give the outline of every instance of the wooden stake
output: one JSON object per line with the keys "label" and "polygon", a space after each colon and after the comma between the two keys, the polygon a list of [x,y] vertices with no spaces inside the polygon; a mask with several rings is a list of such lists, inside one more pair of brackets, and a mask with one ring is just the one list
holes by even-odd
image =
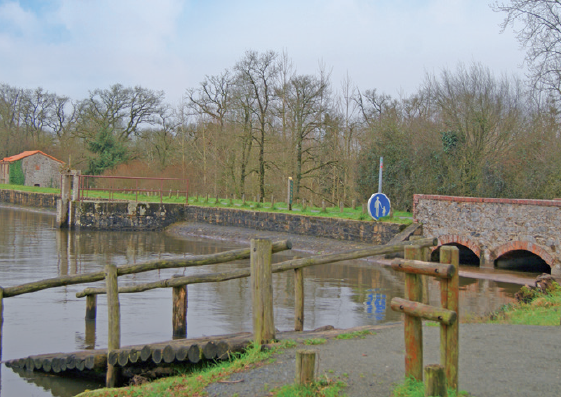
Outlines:
{"label": "wooden stake", "polygon": [[296,362],[295,383],[299,385],[309,384],[315,380],[315,372],[316,352],[311,350],[298,350],[296,354]]}
{"label": "wooden stake", "polygon": [[[449,325],[441,324],[441,330],[440,334],[441,342],[440,346],[441,352],[441,363],[445,368],[446,378],[448,387],[458,390],[458,372],[459,350],[459,321]],[[440,263],[455,265],[456,271],[451,279],[441,279],[441,303],[443,308],[456,312],[459,320],[459,277],[458,273],[459,257],[459,248],[451,246],[442,246],[440,249]]]}
{"label": "wooden stake", "polygon": [[438,396],[439,397],[447,397],[447,388],[444,367],[440,365],[434,364],[425,366],[425,379],[424,383],[425,389],[425,396],[428,397]]}
{"label": "wooden stake", "polygon": [[86,298],[86,310],[85,319],[88,320],[96,320],[97,306],[97,296],[95,295],[88,295]]}
{"label": "wooden stake", "polygon": [[0,287],[0,362],[2,358],[2,338],[3,320],[3,289],[4,288]]}
{"label": "wooden stake", "polygon": [[[182,286],[174,287],[172,289],[172,299],[173,305],[172,320],[173,332],[172,339],[185,339],[187,335],[187,309],[188,305],[187,290],[187,284]],[[181,277],[181,275],[174,275],[173,278]]]}
{"label": "wooden stake", "polygon": [[[117,268],[115,265],[109,264],[105,266],[106,281],[108,314],[108,355],[112,350],[116,350],[120,348],[120,311],[118,291]],[[118,369],[112,365],[107,364],[106,387],[112,388],[116,386],[118,378]]]}
{"label": "wooden stake", "polygon": [[[423,356],[422,333],[422,319],[408,315],[405,315],[404,326],[406,355],[405,356],[405,376],[414,378],[422,382],[423,370]],[[405,299],[418,302],[421,300],[422,296],[421,284],[418,275],[414,274],[406,274],[405,279]],[[404,256],[406,259],[420,260],[420,246],[409,246],[405,248]]]}
{"label": "wooden stake", "polygon": [[[422,290],[422,298],[421,302],[425,304],[430,304],[429,291],[429,280],[427,276],[421,276]],[[430,262],[430,258],[431,254],[430,248],[424,246],[421,250],[421,259],[419,260],[426,262]],[[409,240],[418,240],[424,238],[421,236],[411,236]]]}
{"label": "wooden stake", "polygon": [[304,306],[303,273],[303,268],[299,268],[294,270],[294,275],[295,297],[295,331],[303,331],[304,319]]}
{"label": "wooden stake", "polygon": [[340,209],[340,213],[343,213],[344,211],[344,201],[342,200],[340,200],[339,205]]}
{"label": "wooden stake", "polygon": [[272,271],[271,265],[272,247],[271,241],[267,239],[251,239],[251,253],[250,262],[253,309],[253,327],[254,339],[256,343],[261,344],[268,343],[275,338],[275,334],[273,310]]}

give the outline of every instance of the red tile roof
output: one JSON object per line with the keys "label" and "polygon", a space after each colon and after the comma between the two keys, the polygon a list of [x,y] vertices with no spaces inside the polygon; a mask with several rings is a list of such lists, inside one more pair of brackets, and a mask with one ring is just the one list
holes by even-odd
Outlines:
{"label": "red tile roof", "polygon": [[63,164],[64,164],[64,162],[42,152],[43,151],[36,150],[34,151],[25,151],[19,154],[13,156],[7,157],[6,157],[1,161],[6,162],[13,162],[19,160],[23,158],[37,154],[41,154]]}

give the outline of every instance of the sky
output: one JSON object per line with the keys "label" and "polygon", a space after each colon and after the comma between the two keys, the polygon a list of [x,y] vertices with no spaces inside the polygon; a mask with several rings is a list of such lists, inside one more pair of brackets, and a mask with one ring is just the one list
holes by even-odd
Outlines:
{"label": "sky", "polygon": [[165,91],[167,103],[178,105],[187,89],[197,87],[206,77],[220,74],[226,69],[232,69],[248,50],[263,52],[270,50],[287,54],[299,74],[316,74],[321,64],[330,73],[333,89],[338,90],[346,78],[363,91],[370,88],[395,97],[413,95],[422,84],[427,74],[438,74],[444,69],[454,70],[461,64],[479,63],[489,68],[498,76],[502,74],[524,77],[524,53],[510,28],[502,33],[499,25],[506,16],[489,9],[490,0],[119,0],[0,0],[0,83],[20,88],[42,89],[77,100],[86,98],[91,91],[118,83],[128,87],[139,85],[145,88]]}

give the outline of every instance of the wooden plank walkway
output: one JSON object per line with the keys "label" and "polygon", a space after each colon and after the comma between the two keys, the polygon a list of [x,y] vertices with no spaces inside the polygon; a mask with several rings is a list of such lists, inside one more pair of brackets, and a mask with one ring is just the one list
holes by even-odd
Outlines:
{"label": "wooden plank walkway", "polygon": [[131,365],[152,363],[156,364],[177,362],[190,363],[196,363],[204,359],[211,360],[219,360],[228,358],[230,353],[243,351],[252,341],[253,337],[250,332],[193,339],[180,339],[143,345],[126,346],[112,352],[108,355],[107,349],[98,349],[73,352],[36,355],[20,359],[8,360],[3,363],[8,367],[25,369],[31,371],[42,371],[48,373],[61,374],[68,371],[87,371],[107,368],[108,363],[115,366],[124,367]]}

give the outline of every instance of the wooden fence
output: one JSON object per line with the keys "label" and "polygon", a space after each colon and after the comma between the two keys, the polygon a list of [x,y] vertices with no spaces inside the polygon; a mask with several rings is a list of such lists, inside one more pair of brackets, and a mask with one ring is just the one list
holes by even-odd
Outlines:
{"label": "wooden fence", "polygon": [[[437,245],[437,239],[429,238],[339,253],[320,255],[299,259],[290,260],[272,265],[271,254],[292,248],[291,242],[286,240],[273,243],[266,239],[252,239],[250,248],[234,250],[215,254],[194,256],[189,258],[153,261],[134,265],[117,266],[110,264],[106,265],[104,271],[79,275],[63,276],[0,289],[0,353],[1,355],[2,329],[4,299],[49,288],[105,280],[106,288],[87,288],[81,292],[77,293],[77,297],[86,297],[86,320],[94,320],[97,314],[96,295],[107,294],[108,305],[108,357],[114,357],[112,353],[120,348],[120,318],[119,293],[135,293],[157,288],[173,288],[173,310],[174,337],[185,337],[185,317],[187,302],[186,285],[198,283],[217,282],[246,277],[251,277],[253,317],[253,340],[258,343],[265,343],[275,338],[271,274],[285,271],[295,271],[295,330],[303,331],[304,317],[303,268],[310,266],[399,252],[413,244],[424,248]],[[250,257],[250,268],[223,272],[174,277],[154,282],[125,287],[118,287],[118,276],[162,269],[181,268],[222,263]],[[115,384],[117,369],[110,363],[115,361],[108,359],[107,386],[111,387]]]}
{"label": "wooden fence", "polygon": [[[428,257],[420,246],[405,247],[405,259],[397,259],[392,262],[392,269],[406,273],[405,286],[406,299],[398,298],[393,298],[391,302],[391,309],[405,313],[404,330],[406,354],[405,359],[405,375],[423,381],[423,373],[422,319],[440,322],[441,329],[440,336],[441,365],[430,365],[425,368],[425,396],[447,396],[447,387],[458,390],[459,328],[459,251],[457,247],[446,246],[440,248],[440,264],[427,262],[419,260]],[[421,279],[424,275],[440,278],[441,294],[441,308],[430,306],[422,303],[422,284]]]}

